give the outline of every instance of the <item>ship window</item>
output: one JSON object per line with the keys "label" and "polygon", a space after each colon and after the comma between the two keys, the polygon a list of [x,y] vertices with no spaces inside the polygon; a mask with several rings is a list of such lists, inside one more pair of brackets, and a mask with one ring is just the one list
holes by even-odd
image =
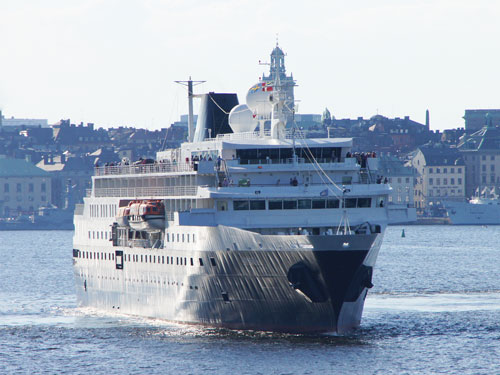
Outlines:
{"label": "ship window", "polygon": [[195,239],[195,234],[192,235],[193,242],[197,241]]}
{"label": "ship window", "polygon": [[179,265],[179,257],[176,257],[176,265]]}
{"label": "ship window", "polygon": [[[166,257],[162,256],[162,264],[166,263],[165,262],[165,258]],[[168,258],[167,257],[167,259],[168,259]]]}
{"label": "ship window", "polygon": [[313,200],[312,201],[312,208],[315,209],[324,209],[326,201],[323,199],[315,199]]}
{"label": "ship window", "polygon": [[269,210],[282,210],[283,208],[283,201],[279,200],[270,200],[269,203]]}
{"label": "ship window", "polygon": [[251,200],[250,203],[250,210],[265,210],[265,200]]}
{"label": "ship window", "polygon": [[217,210],[220,211],[227,211],[227,201],[217,201]]}
{"label": "ship window", "polygon": [[152,263],[152,257],[153,256],[149,255],[149,262]]}
{"label": "ship window", "polygon": [[185,242],[185,235],[183,232],[182,237],[182,242]]}
{"label": "ship window", "polygon": [[358,207],[361,208],[367,208],[371,207],[371,198],[358,198]]}
{"label": "ship window", "polygon": [[238,200],[234,200],[233,205],[234,210],[249,210],[249,203],[248,201]]}
{"label": "ship window", "polygon": [[173,257],[170,257],[170,264],[174,265],[173,264]]}
{"label": "ship window", "polygon": [[284,200],[283,203],[283,208],[286,209],[297,209],[297,201],[295,200]]}
{"label": "ship window", "polygon": [[339,208],[340,204],[338,199],[328,199],[327,202],[327,208],[331,209],[332,208]]}
{"label": "ship window", "polygon": [[191,267],[192,266],[194,266],[194,262],[193,258],[190,258]]}
{"label": "ship window", "polygon": [[326,208],[339,208],[340,204],[338,199],[328,199],[326,202]]}
{"label": "ship window", "polygon": [[199,258],[199,262],[200,266],[201,266],[205,265],[203,263],[203,259],[201,258]]}
{"label": "ship window", "polygon": [[88,231],[88,236],[90,240],[91,238],[91,233],[92,232]]}
{"label": "ship window", "polygon": [[179,241],[180,236],[178,232],[177,234],[177,242],[179,242]]}
{"label": "ship window", "polygon": [[311,209],[311,200],[309,199],[299,199],[298,202],[298,209]]}
{"label": "ship window", "polygon": [[184,265],[187,265],[187,258],[184,258]]}
{"label": "ship window", "polygon": [[215,258],[211,257],[210,259],[211,265],[215,267],[216,265],[216,263]]}
{"label": "ship window", "polygon": [[143,262],[143,255],[141,255],[141,262]]}
{"label": "ship window", "polygon": [[352,176],[342,176],[342,184],[345,185],[350,185],[352,182]]}
{"label": "ship window", "polygon": [[170,237],[169,233],[167,233],[166,238],[167,242],[170,242]]}
{"label": "ship window", "polygon": [[356,208],[357,198],[346,198],[345,201],[345,208]]}

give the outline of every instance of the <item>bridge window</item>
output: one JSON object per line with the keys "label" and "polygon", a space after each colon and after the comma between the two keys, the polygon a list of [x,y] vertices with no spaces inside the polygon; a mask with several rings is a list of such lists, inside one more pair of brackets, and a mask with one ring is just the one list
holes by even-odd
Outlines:
{"label": "bridge window", "polygon": [[233,203],[233,207],[235,211],[238,210],[249,210],[249,203],[248,201],[238,200],[234,200]]}
{"label": "bridge window", "polygon": [[250,210],[264,210],[266,209],[265,200],[250,200]]}
{"label": "bridge window", "polygon": [[279,200],[270,200],[269,203],[269,210],[282,210],[283,208],[283,201]]}
{"label": "bridge window", "polygon": [[314,199],[316,200],[312,200],[312,208],[315,209],[324,209],[325,207],[326,201],[323,199]]}
{"label": "bridge window", "polygon": [[357,198],[346,198],[345,201],[345,208],[356,208],[357,204]]}
{"label": "bridge window", "polygon": [[298,209],[311,209],[312,204],[310,199],[299,199],[298,202]]}
{"label": "bridge window", "polygon": [[367,208],[371,207],[371,198],[358,198],[357,207],[360,208]]}
{"label": "bridge window", "polygon": [[284,200],[283,203],[283,208],[286,209],[297,209],[297,201],[295,200]]}

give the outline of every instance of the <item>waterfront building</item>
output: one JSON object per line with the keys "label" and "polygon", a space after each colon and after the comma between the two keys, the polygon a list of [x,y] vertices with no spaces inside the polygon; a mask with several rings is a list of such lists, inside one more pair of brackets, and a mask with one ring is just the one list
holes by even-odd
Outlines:
{"label": "waterfront building", "polygon": [[489,119],[488,124],[477,131],[470,135],[464,135],[459,143],[458,148],[463,157],[466,167],[466,197],[472,197],[477,191],[481,191],[485,188],[492,189],[500,186],[500,127],[494,125],[492,115]]}
{"label": "waterfront building", "polygon": [[403,205],[409,207],[414,207],[414,186],[416,178],[417,177],[415,168],[409,165],[407,166],[397,157],[389,154],[379,155],[379,167],[378,172],[383,180],[387,178],[387,182],[391,185],[392,190],[388,198],[388,204]]}
{"label": "waterfront building", "polygon": [[414,203],[414,185],[416,181],[416,170],[412,166],[407,165],[396,156],[388,154],[379,155],[379,161],[377,173],[377,179],[382,183],[388,182],[392,189],[388,197],[388,203],[387,201],[389,216],[390,220],[394,223],[416,222],[416,211]]}
{"label": "waterfront building", "polygon": [[15,117],[5,118],[3,115],[1,110],[0,113],[0,127],[23,127],[27,128],[32,127],[41,127],[48,128],[48,119],[35,119],[13,118]]}
{"label": "waterfront building", "polygon": [[44,156],[42,160],[36,166],[45,171],[51,178],[53,187],[51,199],[53,204],[60,208],[71,208],[71,204],[68,204],[68,190],[71,190],[71,202],[81,202],[86,194],[86,189],[90,188],[91,177],[93,172],[95,156],[77,156],[66,153],[53,156],[52,155]]}
{"label": "waterfront building", "polygon": [[428,144],[418,148],[412,155],[410,163],[415,169],[417,173],[416,183],[414,189],[415,202],[418,214],[423,214],[442,206],[443,200],[450,200],[463,201],[465,198],[465,165],[462,157],[456,148],[450,148],[442,144]]}
{"label": "waterfront building", "polygon": [[465,111],[464,119],[465,121],[465,129],[469,134],[479,130],[484,127],[487,123],[487,118],[488,116],[493,126],[500,126],[500,109],[476,109],[472,110],[470,109]]}
{"label": "waterfront building", "polygon": [[51,179],[49,174],[31,163],[22,159],[0,158],[0,217],[16,217],[22,214],[33,214],[39,207],[47,205],[51,203]]}
{"label": "waterfront building", "polygon": [[102,128],[95,130],[93,122],[86,125],[80,123],[79,125],[71,124],[69,119],[67,120],[63,120],[52,126],[53,130],[53,139],[56,145],[64,149],[67,149],[73,151],[79,150],[80,151],[92,151],[104,145],[110,145],[111,143],[108,133],[105,129]]}

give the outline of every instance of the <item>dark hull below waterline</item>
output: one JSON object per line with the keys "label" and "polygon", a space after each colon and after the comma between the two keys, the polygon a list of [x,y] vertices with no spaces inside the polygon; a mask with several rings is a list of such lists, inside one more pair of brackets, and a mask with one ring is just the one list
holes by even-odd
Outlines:
{"label": "dark hull below waterline", "polygon": [[318,242],[317,246],[323,250],[247,251],[233,251],[199,252],[191,255],[195,257],[213,258],[215,266],[209,263],[195,272],[189,267],[166,267],[158,272],[143,272],[135,263],[124,264],[124,269],[120,271],[88,268],[88,272],[111,272],[122,276],[115,279],[107,276],[90,275],[76,268],[78,297],[81,305],[128,314],[162,319],[175,322],[243,330],[253,330],[300,333],[344,332],[359,325],[367,289],[371,286],[372,268],[382,240],[375,235],[368,235],[349,240],[355,249],[349,250],[327,249]]}

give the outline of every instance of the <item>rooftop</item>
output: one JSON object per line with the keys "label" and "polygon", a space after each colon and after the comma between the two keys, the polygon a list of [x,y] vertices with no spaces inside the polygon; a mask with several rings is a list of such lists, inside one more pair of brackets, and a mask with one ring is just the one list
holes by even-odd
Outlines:
{"label": "rooftop", "polygon": [[0,158],[0,177],[50,177],[49,173],[22,159],[12,159]]}

